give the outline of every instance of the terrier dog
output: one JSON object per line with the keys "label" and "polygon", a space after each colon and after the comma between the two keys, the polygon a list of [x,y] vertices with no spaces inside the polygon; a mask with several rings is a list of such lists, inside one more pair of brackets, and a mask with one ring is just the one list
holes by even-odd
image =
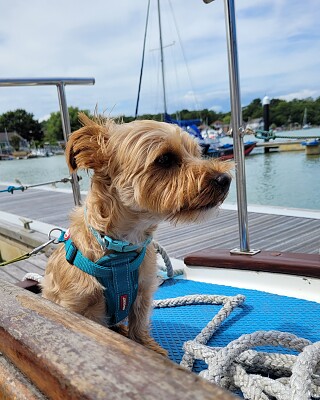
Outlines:
{"label": "terrier dog", "polygon": [[[83,114],[79,116],[83,127],[70,136],[66,149],[66,157],[70,170],[74,172],[79,168],[93,170],[91,189],[86,198],[84,206],[76,208],[71,215],[70,228],[63,241],[67,243],[72,239],[71,250],[61,244],[49,259],[42,285],[42,292],[44,297],[88,318],[106,325],[106,314],[112,301],[122,312],[128,305],[128,295],[125,288],[123,296],[120,288],[115,294],[121,299],[110,300],[109,286],[85,269],[76,265],[74,252],[98,267],[93,267],[98,271],[103,268],[98,260],[117,254],[124,243],[132,257],[143,259],[137,271],[137,283],[132,285],[136,291],[128,313],[128,326],[119,325],[118,331],[133,340],[163,355],[167,353],[151,337],[149,331],[149,320],[152,307],[152,298],[157,285],[156,253],[150,240],[159,223],[164,220],[169,220],[175,223],[196,221],[217,209],[227,196],[231,179],[229,171],[231,167],[230,163],[212,159],[202,159],[199,145],[189,134],[175,125],[148,120],[118,124],[112,119],[92,120]],[[111,260],[113,273],[118,274],[117,261]],[[127,288],[126,277],[122,276],[119,284]],[[116,247],[108,246],[109,242],[116,243]],[[127,268],[124,274],[132,274]],[[71,251],[72,257],[66,257]],[[106,248],[102,242],[107,242]]]}

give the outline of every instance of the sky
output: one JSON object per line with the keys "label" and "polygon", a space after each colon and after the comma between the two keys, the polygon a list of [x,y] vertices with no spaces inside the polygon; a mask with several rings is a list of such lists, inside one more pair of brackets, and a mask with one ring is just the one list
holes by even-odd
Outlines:
{"label": "sky", "polygon": [[[0,0],[0,78],[67,77],[95,77],[95,86],[66,86],[67,105],[92,111],[97,107],[99,112],[112,116],[135,114],[148,0],[9,0]],[[319,0],[235,0],[241,103],[243,107],[256,98],[263,98],[266,94],[271,98],[291,99],[320,96],[320,13]],[[160,0],[167,104],[170,113],[186,108],[192,110],[205,108],[226,112],[230,110],[230,102],[224,7],[224,0],[216,0],[207,5],[201,0]],[[160,61],[157,1],[151,0],[139,110],[139,114],[163,112],[163,102]],[[39,120],[47,119],[51,112],[59,111],[57,91],[54,87],[0,88],[0,113],[21,108],[33,114]]]}

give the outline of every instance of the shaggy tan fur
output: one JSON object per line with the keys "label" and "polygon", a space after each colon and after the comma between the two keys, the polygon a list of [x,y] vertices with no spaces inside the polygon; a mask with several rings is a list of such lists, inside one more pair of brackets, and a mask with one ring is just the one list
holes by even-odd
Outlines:
{"label": "shaggy tan fur", "polygon": [[[160,221],[167,220],[178,222],[196,221],[218,207],[224,200],[228,192],[230,181],[230,163],[202,159],[196,141],[188,134],[175,125],[152,121],[136,121],[125,124],[118,124],[110,119],[102,121],[92,120],[83,114],[80,117],[84,126],[72,134],[67,144],[66,155],[70,170],[75,171],[79,168],[93,170],[91,189],[86,199],[87,222],[98,231],[115,239],[124,240],[134,244],[142,242],[149,236],[153,234]],[[100,323],[105,320],[105,302],[102,287],[97,280],[66,261],[64,246],[60,245],[50,258],[47,266],[43,283],[43,296],[48,299]],[[139,269],[139,286],[137,298],[129,313],[127,333],[128,337],[164,355],[167,353],[149,336],[149,322],[153,294],[156,288],[156,255],[152,244],[148,246],[145,258]],[[90,231],[84,217],[84,206],[75,209],[71,216],[70,231],[72,240],[85,257],[95,261],[104,255],[102,248]],[[123,333],[127,330],[121,326],[117,329]]]}

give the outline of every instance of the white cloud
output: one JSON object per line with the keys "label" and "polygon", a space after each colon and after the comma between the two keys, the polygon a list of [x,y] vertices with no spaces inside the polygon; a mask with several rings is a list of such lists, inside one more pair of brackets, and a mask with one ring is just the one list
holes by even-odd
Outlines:
{"label": "white cloud", "polygon": [[[93,0],[89,4],[83,0],[28,1],[12,0],[2,8],[0,16],[0,48],[1,54],[0,77],[95,76],[96,84],[92,87],[66,87],[68,104],[92,110],[98,102],[99,108],[111,110],[115,114],[134,115],[138,84],[146,11],[146,3],[127,0],[112,2]],[[242,103],[247,104],[254,98],[267,94],[271,97],[288,96],[297,93],[318,96],[320,59],[318,25],[320,18],[320,8],[314,6],[314,0],[249,0],[236,2],[239,63]],[[186,70],[168,0],[162,0],[163,43],[167,44],[176,41],[176,45],[164,49],[169,111],[192,107],[194,91],[197,104],[202,108],[210,108],[212,104],[217,104],[225,111],[230,110],[228,73],[223,2],[219,1],[206,5],[200,0],[175,0],[171,2],[188,65]],[[145,72],[141,94],[141,112],[162,111],[162,97],[159,58],[159,53],[150,49],[159,47],[156,6],[152,1],[145,64]],[[0,113],[17,108],[24,108],[38,118],[59,109],[55,88],[20,88],[10,89],[0,88]]]}
{"label": "white cloud", "polygon": [[307,90],[305,89],[298,92],[291,93],[283,95],[280,95],[279,98],[283,100],[290,101],[294,99],[303,99],[309,97],[318,97],[320,94],[320,89],[316,90]]}
{"label": "white cloud", "polygon": [[218,113],[223,111],[223,107],[220,105],[214,105],[210,107],[210,110],[212,110]]}
{"label": "white cloud", "polygon": [[47,114],[39,118],[39,121],[40,123],[46,121],[50,118],[50,114]]}

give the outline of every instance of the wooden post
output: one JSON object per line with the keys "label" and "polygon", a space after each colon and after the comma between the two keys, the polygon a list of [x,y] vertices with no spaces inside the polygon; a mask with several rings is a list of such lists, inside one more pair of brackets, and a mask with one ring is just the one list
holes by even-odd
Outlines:
{"label": "wooden post", "polygon": [[[263,113],[264,127],[264,131],[269,131],[270,120],[269,119],[269,109],[270,101],[268,96],[265,96],[263,99],[262,103],[263,105]],[[268,147],[264,147],[264,151],[265,153],[269,153],[270,148]],[[265,140],[263,141],[269,141],[269,139]]]}

